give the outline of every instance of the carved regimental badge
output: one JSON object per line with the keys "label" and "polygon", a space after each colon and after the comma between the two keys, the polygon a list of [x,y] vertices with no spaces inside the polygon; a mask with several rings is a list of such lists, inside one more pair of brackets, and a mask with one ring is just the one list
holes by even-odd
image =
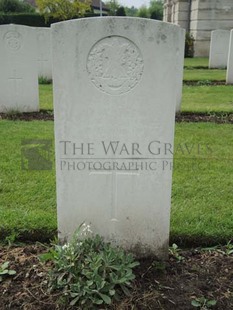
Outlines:
{"label": "carved regimental badge", "polygon": [[6,47],[12,51],[17,51],[21,48],[22,44],[22,37],[20,33],[16,31],[10,31],[5,34],[4,39]]}
{"label": "carved regimental badge", "polygon": [[92,48],[88,56],[87,63],[87,70],[94,85],[103,92],[113,95],[120,95],[129,91],[135,87],[141,78],[143,71],[143,61],[141,53],[137,46],[131,41],[123,37],[115,36],[107,37],[97,42]]}

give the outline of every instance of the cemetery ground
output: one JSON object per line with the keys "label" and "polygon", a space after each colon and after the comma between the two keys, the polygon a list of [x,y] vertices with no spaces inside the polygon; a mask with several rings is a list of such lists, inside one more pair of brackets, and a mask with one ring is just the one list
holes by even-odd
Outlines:
{"label": "cemetery ground", "polygon": [[[169,259],[164,262],[151,258],[140,260],[140,265],[135,268],[136,278],[134,282],[130,297],[124,297],[121,302],[114,303],[109,309],[170,309],[174,310],[199,309],[233,309],[233,246],[231,242],[233,238],[233,190],[233,167],[232,163],[233,145],[232,125],[233,121],[233,86],[219,85],[225,78],[225,70],[208,70],[208,59],[186,59],[185,66],[182,114],[177,118],[175,138],[173,184],[172,195],[171,231]],[[4,277],[0,284],[0,309],[68,309],[67,305],[57,304],[60,297],[58,292],[48,293],[46,283],[51,263],[42,264],[37,257],[46,251],[50,240],[55,240],[56,226],[55,167],[47,171],[29,171],[23,165],[24,156],[22,152],[21,141],[25,139],[47,139],[53,142],[52,85],[40,85],[40,108],[45,111],[29,117],[12,113],[7,116],[3,115],[0,124],[1,135],[0,164],[1,173],[0,178],[0,215],[1,219],[0,236],[2,243],[0,254],[0,268],[3,262],[9,261],[11,269],[16,271],[15,275]],[[54,164],[54,150],[51,146],[50,159]],[[164,164],[164,169],[169,169],[169,165]],[[178,248],[172,244],[178,244]],[[25,120],[36,119],[32,121]]]}

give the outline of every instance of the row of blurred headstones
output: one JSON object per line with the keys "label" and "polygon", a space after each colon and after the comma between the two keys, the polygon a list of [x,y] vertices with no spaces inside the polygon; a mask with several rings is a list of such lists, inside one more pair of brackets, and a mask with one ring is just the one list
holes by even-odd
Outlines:
{"label": "row of blurred headstones", "polygon": [[222,69],[227,68],[226,83],[229,84],[233,84],[233,30],[229,31],[230,30],[215,30],[211,32],[210,57],[209,55],[209,68],[212,69]]}
{"label": "row of blurred headstones", "polygon": [[44,79],[44,82],[48,81],[52,79],[52,66],[50,28],[37,28],[19,25],[0,25],[0,82],[0,112],[33,112],[39,110],[39,96],[38,79]]}
{"label": "row of blurred headstones", "polygon": [[[38,78],[47,81],[52,80],[52,64],[51,39],[50,28],[36,28],[25,26],[24,25],[0,25],[0,80],[1,84],[0,91],[0,112],[31,112],[39,110],[39,99]],[[227,75],[226,80],[227,84],[233,84],[233,31],[221,30],[214,30],[211,35],[211,41],[209,63],[209,68],[227,68]],[[176,111],[179,113],[180,109],[182,90],[182,72],[177,73],[177,104]]]}

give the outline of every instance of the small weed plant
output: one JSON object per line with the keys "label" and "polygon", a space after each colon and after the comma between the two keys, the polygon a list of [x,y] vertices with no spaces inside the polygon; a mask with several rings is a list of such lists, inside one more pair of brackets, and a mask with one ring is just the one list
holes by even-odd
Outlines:
{"label": "small weed plant", "polygon": [[0,282],[2,282],[4,278],[4,277],[9,276],[15,275],[16,273],[16,271],[14,270],[9,269],[9,264],[11,264],[7,261],[8,262],[4,262],[1,266],[0,264]]}
{"label": "small weed plant", "polygon": [[96,309],[97,305],[111,304],[113,300],[119,300],[122,294],[130,294],[129,288],[132,286],[132,281],[135,277],[133,273],[133,268],[138,265],[131,254],[127,254],[121,249],[114,247],[108,243],[105,243],[101,237],[97,235],[94,236],[90,230],[90,227],[84,223],[79,228],[74,235],[71,241],[63,246],[59,245],[53,245],[49,252],[41,256],[41,260],[50,260],[54,263],[50,272],[49,287],[50,290],[60,290],[64,299],[62,301],[68,304],[78,306],[82,309]]}
{"label": "small weed plant", "polygon": [[231,239],[226,245],[225,248],[225,253],[228,257],[229,256],[233,254],[233,244]]}
{"label": "small weed plant", "polygon": [[217,301],[215,300],[210,300],[204,297],[199,297],[201,298],[196,298],[193,300],[192,300],[191,304],[192,306],[197,308],[203,310],[209,309],[213,307],[217,304]]}
{"label": "small weed plant", "polygon": [[184,259],[184,258],[181,254],[180,256],[180,251],[181,251],[175,243],[170,247],[169,246],[169,251],[170,255],[172,255],[178,262],[182,262]]}
{"label": "small weed plant", "polygon": [[233,255],[233,244],[231,239],[225,246],[218,246],[218,245],[216,246],[203,248],[200,250],[204,251],[208,251],[209,253],[214,252],[214,251],[219,253],[223,255],[229,256]]}

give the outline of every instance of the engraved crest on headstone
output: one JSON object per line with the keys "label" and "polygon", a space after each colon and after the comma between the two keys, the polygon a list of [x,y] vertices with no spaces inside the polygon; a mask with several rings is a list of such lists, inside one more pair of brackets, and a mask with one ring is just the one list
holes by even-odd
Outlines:
{"label": "engraved crest on headstone", "polygon": [[21,48],[22,44],[22,38],[19,32],[15,31],[10,31],[6,33],[4,39],[7,48],[8,48],[13,51],[17,51]]}
{"label": "engraved crest on headstone", "polygon": [[105,93],[113,95],[121,95],[131,90],[137,85],[141,78],[143,71],[143,59],[140,51],[134,43],[126,38],[118,36],[110,36],[98,41],[92,48],[88,56],[87,63],[87,70],[94,85],[100,90]]}

